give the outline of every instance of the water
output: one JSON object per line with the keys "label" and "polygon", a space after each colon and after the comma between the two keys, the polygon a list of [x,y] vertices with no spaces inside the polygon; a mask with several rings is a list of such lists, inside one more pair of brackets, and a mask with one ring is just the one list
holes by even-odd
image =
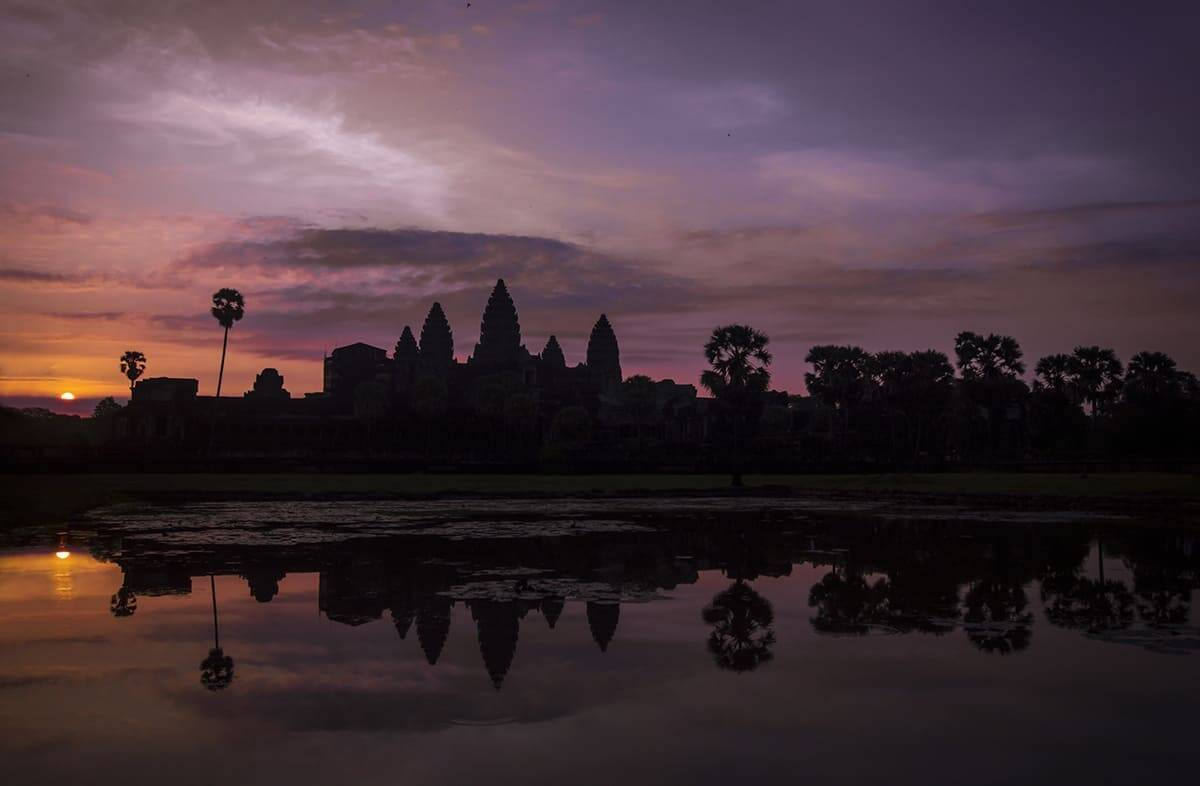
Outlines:
{"label": "water", "polygon": [[464,783],[863,782],[1076,783],[1189,782],[1194,777],[1195,713],[1200,692],[1200,630],[1190,601],[1200,578],[1200,542],[1191,534],[1115,517],[984,513],[956,508],[786,501],[632,500],[528,503],[250,503],[109,509],[78,523],[60,538],[38,536],[0,552],[0,750],[8,783]]}

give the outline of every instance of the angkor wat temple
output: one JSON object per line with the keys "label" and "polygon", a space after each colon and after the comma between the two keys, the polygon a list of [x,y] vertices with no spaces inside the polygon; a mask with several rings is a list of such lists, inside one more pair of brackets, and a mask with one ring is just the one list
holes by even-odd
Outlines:
{"label": "angkor wat temple", "polygon": [[423,324],[418,342],[410,326],[404,326],[391,358],[383,348],[357,343],[335,349],[324,360],[324,395],[342,403],[345,410],[352,410],[355,398],[384,395],[399,404],[411,399],[419,382],[436,380],[445,385],[449,404],[463,395],[488,397],[493,387],[509,395],[520,392],[536,397],[535,403],[551,406],[580,405],[596,413],[602,394],[612,394],[622,381],[618,341],[606,315],[601,314],[592,329],[587,348],[587,360],[570,368],[555,335],[551,335],[540,354],[533,354],[523,345],[518,312],[502,278],[492,291],[481,320],[479,339],[466,363],[455,360],[453,331],[440,303],[433,303]]}
{"label": "angkor wat temple", "polygon": [[[323,391],[293,398],[278,370],[265,367],[242,398],[200,396],[196,379],[148,378],[137,383],[129,406],[114,420],[114,445],[156,461],[290,462],[304,464],[369,462],[411,467],[484,465],[522,467],[568,462],[584,454],[598,456],[594,448],[630,439],[656,445],[653,461],[661,465],[686,454],[706,438],[708,401],[698,398],[696,386],[638,378],[634,384],[623,382],[618,339],[606,315],[601,314],[591,329],[584,361],[570,366],[554,334],[536,354],[523,345],[518,311],[503,279],[496,283],[482,315],[478,342],[465,362],[456,359],[453,329],[440,303],[432,303],[418,336],[404,325],[393,351],[361,342],[336,348],[323,359]],[[606,460],[621,463],[615,453]]]}

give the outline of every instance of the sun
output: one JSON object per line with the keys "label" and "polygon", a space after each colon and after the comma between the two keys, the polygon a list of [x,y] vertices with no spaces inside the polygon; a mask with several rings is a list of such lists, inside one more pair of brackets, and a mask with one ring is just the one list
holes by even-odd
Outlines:
{"label": "sun", "polygon": [[72,392],[64,392],[60,395],[61,400],[67,401],[71,401],[75,400],[75,396]]}

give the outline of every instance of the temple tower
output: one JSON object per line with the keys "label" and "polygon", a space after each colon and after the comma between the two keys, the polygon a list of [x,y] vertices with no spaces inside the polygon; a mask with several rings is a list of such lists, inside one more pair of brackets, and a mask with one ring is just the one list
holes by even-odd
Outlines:
{"label": "temple tower", "polygon": [[395,380],[397,388],[407,387],[415,382],[420,360],[420,351],[416,340],[410,327],[406,325],[400,338],[396,343],[393,357],[395,374]]}
{"label": "temple tower", "polygon": [[425,369],[443,376],[454,362],[453,338],[451,328],[440,303],[435,302],[428,313],[422,328],[419,347],[421,366]]}
{"label": "temple tower", "polygon": [[496,284],[486,305],[481,322],[479,343],[475,347],[471,361],[489,366],[501,366],[514,364],[521,357],[521,343],[520,328],[517,311],[503,279],[499,279]]}
{"label": "temple tower", "polygon": [[619,358],[619,348],[615,334],[606,315],[602,314],[595,324],[590,335],[587,348],[586,364],[597,376],[603,386],[607,387],[620,384],[622,375]]}
{"label": "temple tower", "polygon": [[551,335],[540,355],[542,361],[547,367],[559,369],[565,368],[566,364],[564,354],[555,336]]}

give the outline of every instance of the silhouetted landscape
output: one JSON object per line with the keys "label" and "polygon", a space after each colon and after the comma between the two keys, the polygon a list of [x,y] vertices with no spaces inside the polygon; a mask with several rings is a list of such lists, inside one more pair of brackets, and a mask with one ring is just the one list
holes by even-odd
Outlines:
{"label": "silhouetted landscape", "polygon": [[201,396],[197,379],[146,377],[148,357],[133,349],[120,358],[120,371],[130,380],[130,402],[103,399],[88,420],[36,410],[5,410],[5,455],[10,469],[301,470],[356,469],[537,472],[731,472],[737,486],[742,472],[935,470],[971,466],[1156,468],[1192,466],[1200,434],[1200,382],[1163,352],[1139,351],[1125,365],[1111,349],[1084,346],[1037,360],[1032,385],[1025,383],[1026,362],[1015,337],[965,331],[954,337],[955,362],[937,350],[868,352],[857,346],[814,345],[805,356],[807,396],[771,389],[770,337],[745,325],[718,326],[702,349],[709,366],[697,386],[635,374],[623,378],[617,333],[604,313],[592,325],[585,361],[570,366],[553,334],[537,355],[525,348],[514,300],[502,278],[496,283],[482,316],[479,341],[465,363],[456,361],[453,332],[440,303],[433,303],[418,335],[405,325],[392,352],[360,342],[337,348],[324,358],[324,390],[293,397],[278,369],[264,368],[241,397],[219,396],[231,327],[245,315],[243,295],[229,288],[214,294],[212,312],[224,334],[217,396]]}
{"label": "silhouetted landscape", "polygon": [[372,0],[0,0],[0,688],[0,760],[5,784],[173,785],[774,784],[1037,786],[1194,783],[1200,678],[1200,112],[1200,4],[853,0],[776,2],[535,0],[376,2]]}

